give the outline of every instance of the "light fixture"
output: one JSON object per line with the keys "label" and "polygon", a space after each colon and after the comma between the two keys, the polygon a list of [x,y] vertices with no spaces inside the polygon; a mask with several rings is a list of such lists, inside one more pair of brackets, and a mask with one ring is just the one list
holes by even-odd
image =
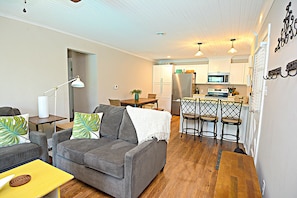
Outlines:
{"label": "light fixture", "polygon": [[[68,81],[50,89],[44,92],[43,96],[45,97],[38,97],[43,101],[38,101],[38,109],[42,110],[47,109],[48,109],[47,98],[45,95],[46,94],[50,92],[54,91],[54,99],[55,97],[54,106],[54,115],[56,116],[57,97],[57,90],[61,87],[70,83],[71,83],[71,86],[75,88],[82,88],[85,86],[83,82],[81,81],[79,76],[76,77]],[[43,118],[48,117],[49,117],[49,114],[45,115],[44,113],[40,112],[39,113],[39,117]],[[56,132],[56,128],[54,125],[54,132]]]}
{"label": "light fixture", "polygon": [[27,12],[26,9],[26,2],[27,4],[26,0],[24,0],[24,5],[23,12],[26,13]]}
{"label": "light fixture", "polygon": [[197,53],[196,52],[195,56],[202,56],[203,54],[200,49],[200,45],[202,45],[202,43],[197,43],[199,47],[199,49]]}
{"label": "light fixture", "polygon": [[235,53],[238,51],[234,48],[233,43],[236,39],[230,39],[230,40],[232,43],[231,49],[227,52],[230,53]]}

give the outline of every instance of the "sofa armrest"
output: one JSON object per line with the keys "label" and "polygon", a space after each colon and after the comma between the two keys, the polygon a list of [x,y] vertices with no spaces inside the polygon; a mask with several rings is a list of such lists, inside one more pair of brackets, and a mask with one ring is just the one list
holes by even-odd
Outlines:
{"label": "sofa armrest", "polygon": [[53,134],[52,139],[52,151],[53,163],[54,167],[56,165],[55,161],[56,159],[57,149],[57,145],[62,142],[70,139],[72,132],[72,128],[64,130],[62,130],[57,132]]}
{"label": "sofa armrest", "polygon": [[167,145],[166,141],[159,141],[155,140],[146,141],[127,152],[125,156],[125,197],[138,197],[143,191],[150,183],[160,171],[164,168],[166,161]]}
{"label": "sofa armrest", "polygon": [[44,162],[49,162],[48,148],[47,139],[46,135],[43,133],[35,131],[30,131],[29,134],[29,138],[31,142],[36,144],[40,146],[41,150],[41,154],[40,156],[41,160],[46,161]]}

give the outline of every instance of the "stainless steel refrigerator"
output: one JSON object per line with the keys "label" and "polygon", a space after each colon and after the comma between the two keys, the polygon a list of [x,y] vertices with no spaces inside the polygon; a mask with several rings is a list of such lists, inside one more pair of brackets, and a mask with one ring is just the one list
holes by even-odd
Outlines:
{"label": "stainless steel refrigerator", "polygon": [[191,73],[183,73],[179,74],[173,74],[172,83],[172,94],[171,113],[174,115],[180,115],[180,102],[181,98],[186,97],[192,97],[193,95],[193,90],[195,79],[195,74]]}

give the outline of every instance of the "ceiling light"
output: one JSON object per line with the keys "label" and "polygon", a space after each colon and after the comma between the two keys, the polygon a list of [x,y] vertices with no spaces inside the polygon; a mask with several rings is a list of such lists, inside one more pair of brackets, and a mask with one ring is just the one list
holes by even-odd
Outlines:
{"label": "ceiling light", "polygon": [[238,51],[234,48],[233,43],[236,39],[230,39],[230,40],[232,43],[231,49],[227,52],[230,53],[235,53]]}
{"label": "ceiling light", "polygon": [[167,33],[163,32],[156,32],[156,35],[161,36],[163,36]]}
{"label": "ceiling light", "polygon": [[200,45],[202,45],[202,43],[197,43],[199,47],[199,49],[197,53],[196,52],[195,56],[202,56],[203,54],[200,49]]}

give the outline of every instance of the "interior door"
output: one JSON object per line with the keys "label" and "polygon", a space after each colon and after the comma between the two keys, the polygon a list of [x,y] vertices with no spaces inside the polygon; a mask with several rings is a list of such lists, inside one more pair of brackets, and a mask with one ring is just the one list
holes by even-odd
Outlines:
{"label": "interior door", "polygon": [[264,42],[262,42],[260,46],[255,53],[254,62],[253,80],[252,87],[253,87],[252,92],[249,116],[249,127],[248,132],[246,138],[247,150],[248,154],[254,157],[254,161],[256,165],[257,160],[258,148],[261,131],[262,117],[263,107],[264,103],[265,87],[265,81],[263,77],[267,73],[269,50],[270,24],[268,27],[268,32]]}

